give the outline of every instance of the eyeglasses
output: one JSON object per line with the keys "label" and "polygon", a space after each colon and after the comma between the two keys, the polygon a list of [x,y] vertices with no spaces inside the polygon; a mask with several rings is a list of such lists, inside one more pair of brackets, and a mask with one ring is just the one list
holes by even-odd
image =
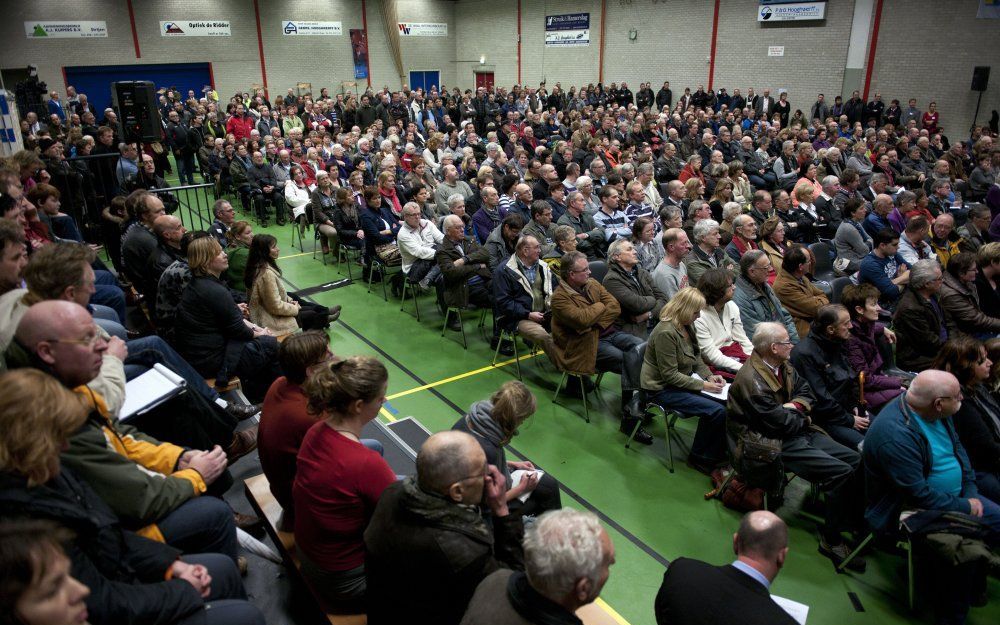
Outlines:
{"label": "eyeglasses", "polygon": [[948,399],[949,400],[960,401],[964,399],[964,395],[960,392],[956,395],[952,396],[939,396],[935,397],[935,401],[938,400]]}
{"label": "eyeglasses", "polygon": [[489,466],[488,464],[478,473],[461,478],[458,482],[461,482],[472,479],[485,479],[489,474]]}
{"label": "eyeglasses", "polygon": [[92,348],[100,342],[108,340],[100,333],[96,331],[93,335],[87,338],[75,339],[47,339],[46,342],[53,343],[57,343],[74,344]]}
{"label": "eyeglasses", "polygon": [[790,345],[788,346],[795,344],[791,341],[790,340],[786,341],[778,341],[773,344],[777,345]]}

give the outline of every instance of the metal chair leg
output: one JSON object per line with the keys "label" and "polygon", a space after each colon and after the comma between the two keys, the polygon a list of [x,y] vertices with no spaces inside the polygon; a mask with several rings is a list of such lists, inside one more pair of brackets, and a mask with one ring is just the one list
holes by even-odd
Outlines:
{"label": "metal chair leg", "polygon": [[581,395],[583,400],[585,415],[585,419],[588,424],[591,422],[589,414],[589,409],[587,397],[587,393],[584,382],[584,376],[578,376],[580,384]]}
{"label": "metal chair leg", "polygon": [[567,378],[568,374],[565,372],[563,372],[559,383],[558,384],[552,401],[554,402],[558,399],[559,393],[563,386]]}
{"label": "metal chair leg", "polygon": [[675,413],[669,415],[665,415],[666,435],[665,434],[667,449],[667,467],[669,473],[674,473],[673,442],[673,438],[672,434],[677,417]]}
{"label": "metal chair leg", "polygon": [[630,445],[637,433],[642,424],[642,419],[636,419],[635,425],[634,425],[625,444],[625,449],[630,449]]}
{"label": "metal chair leg", "polygon": [[[848,565],[871,541],[874,537],[874,533],[869,533],[863,541],[844,559],[836,566],[836,573],[842,573]],[[912,579],[912,571],[910,576]]]}
{"label": "metal chair leg", "polygon": [[915,603],[915,585],[914,562],[912,543],[908,536],[907,538],[906,548],[907,554],[908,586],[908,606],[911,611],[914,609]]}

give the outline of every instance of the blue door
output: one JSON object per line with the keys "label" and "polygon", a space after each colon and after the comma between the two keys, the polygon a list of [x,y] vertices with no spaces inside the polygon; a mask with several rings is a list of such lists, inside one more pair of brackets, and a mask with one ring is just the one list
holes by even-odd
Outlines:
{"label": "blue door", "polygon": [[426,92],[433,86],[440,89],[440,72],[436,70],[428,70],[424,71],[409,71],[409,86],[411,90],[415,90],[419,88]]}
{"label": "blue door", "polygon": [[99,120],[104,109],[111,106],[111,83],[121,81],[152,81],[157,89],[164,87],[176,87],[185,97],[188,90],[194,90],[197,98],[202,97],[202,88],[212,83],[209,63],[177,63],[175,64],[149,64],[64,67],[67,83],[75,87],[77,92],[86,94],[93,109],[99,112],[97,116]]}

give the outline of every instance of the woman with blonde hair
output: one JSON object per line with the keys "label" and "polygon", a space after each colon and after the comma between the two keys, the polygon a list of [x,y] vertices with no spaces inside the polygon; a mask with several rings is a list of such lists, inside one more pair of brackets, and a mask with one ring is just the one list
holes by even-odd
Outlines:
{"label": "woman with blonde hair", "polygon": [[[166,544],[125,532],[115,514],[91,487],[60,462],[60,455],[71,437],[87,420],[88,410],[81,397],[38,369],[19,369],[0,376],[0,476],[0,507],[6,516],[45,519],[74,529],[69,566],[59,563],[71,575],[90,588],[89,597],[76,588],[75,615],[87,615],[93,624],[154,622],[163,624],[199,622],[211,625],[226,623],[264,624],[263,616],[247,601],[235,560],[219,553],[181,555],[180,551]],[[0,611],[0,621],[33,625],[32,618],[7,621],[10,611]],[[4,570],[4,591],[12,581]],[[6,542],[6,534],[0,529],[0,541]],[[85,613],[77,605],[82,597]],[[5,544],[0,553],[8,552]],[[163,580],[147,583],[141,580]],[[9,599],[3,596],[0,605]]]}
{"label": "woman with blonde hair", "polygon": [[214,378],[217,387],[224,387],[232,377],[239,376],[243,391],[253,403],[259,403],[271,384],[281,374],[276,360],[277,342],[273,333],[245,320],[230,291],[220,278],[228,267],[228,257],[214,237],[203,237],[190,242],[187,255],[192,277],[181,297],[174,327],[174,347],[204,378]]}
{"label": "woman with blonde hair", "polygon": [[713,374],[703,360],[693,324],[699,317],[706,304],[705,297],[696,288],[686,287],[679,290],[660,311],[659,322],[649,336],[640,375],[640,385],[650,401],[677,410],[685,417],[699,416],[699,423],[688,461],[693,468],[707,474],[725,463],[725,424],[726,412],[724,403],[706,396],[703,392],[720,393],[725,386],[725,379]]}
{"label": "woman with blonde hair", "polygon": [[777,276],[777,271],[782,265],[783,258],[788,250],[788,243],[786,237],[786,226],[776,215],[765,220],[760,228],[758,241],[761,249],[767,254],[770,260],[772,269],[768,277],[769,284],[773,284]]}
{"label": "woman with blonde hair", "polygon": [[324,417],[306,433],[299,450],[296,474],[292,489],[295,515],[295,537],[303,574],[320,597],[325,610],[353,613],[364,608],[364,596],[366,591],[364,532],[383,490],[396,480],[395,474],[381,455],[381,444],[360,438],[363,427],[378,416],[387,392],[388,372],[381,362],[372,357],[357,356],[332,362],[319,367],[305,383],[309,412]]}
{"label": "woman with blonde hair", "polygon": [[[517,511],[522,515],[536,516],[550,510],[561,508],[561,500],[557,482],[547,473],[539,474],[532,462],[507,460],[505,448],[518,433],[519,427],[536,412],[536,399],[526,385],[519,381],[507,381],[487,400],[481,400],[471,405],[468,412],[451,429],[469,433],[475,437],[486,455],[487,463],[496,466],[505,476],[508,489],[506,495],[509,508]],[[515,485],[512,481],[512,471],[520,479]]]}

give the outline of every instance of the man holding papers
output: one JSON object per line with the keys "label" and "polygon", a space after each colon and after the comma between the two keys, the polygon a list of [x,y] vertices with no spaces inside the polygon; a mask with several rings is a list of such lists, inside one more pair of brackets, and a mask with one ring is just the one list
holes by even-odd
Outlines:
{"label": "man holding papers", "polygon": [[807,607],[770,595],[770,586],[785,563],[788,547],[788,530],[784,522],[774,514],[766,511],[754,511],[744,516],[737,532],[733,537],[733,548],[738,558],[731,565],[715,566],[690,558],[678,558],[669,565],[655,601],[655,614],[658,625],[705,625],[723,623],[739,623],[743,625],[794,625],[797,621],[782,607],[786,602],[807,611]]}
{"label": "man holding papers", "polygon": [[[819,551],[838,564],[852,551],[840,534],[849,525],[854,508],[857,480],[852,479],[860,461],[860,454],[834,440],[812,421],[811,415],[816,398],[808,383],[788,362],[793,345],[786,326],[775,322],[759,323],[751,340],[755,350],[733,381],[728,398],[728,432],[735,445],[734,465],[744,478],[755,476],[765,483],[770,475],[772,484],[783,478],[782,470],[791,472],[817,485],[827,496],[825,521],[822,528]],[[856,556],[848,566],[861,571],[865,566],[864,560]]]}

